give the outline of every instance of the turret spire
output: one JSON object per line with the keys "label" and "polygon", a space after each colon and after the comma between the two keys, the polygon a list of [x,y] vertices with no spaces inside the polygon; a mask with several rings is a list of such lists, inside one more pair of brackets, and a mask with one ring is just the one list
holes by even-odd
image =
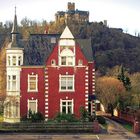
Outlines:
{"label": "turret spire", "polygon": [[17,21],[16,10],[16,5],[15,7],[15,13],[13,25],[11,33],[12,35],[12,46],[10,47],[17,47],[17,35],[19,34],[18,31]]}
{"label": "turret spire", "polygon": [[15,7],[15,16],[16,14],[16,5]]}
{"label": "turret spire", "polygon": [[17,26],[17,22],[16,9],[16,5],[15,8],[15,12],[14,21],[11,33],[18,33]]}

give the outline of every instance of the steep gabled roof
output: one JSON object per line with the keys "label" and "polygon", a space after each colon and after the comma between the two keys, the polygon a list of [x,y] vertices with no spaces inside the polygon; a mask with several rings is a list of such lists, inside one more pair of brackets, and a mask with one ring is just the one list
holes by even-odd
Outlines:
{"label": "steep gabled roof", "polygon": [[[52,52],[54,48],[58,43],[58,40],[61,39],[74,39],[74,38],[68,27],[67,26],[60,37],[60,34],[31,34],[29,40],[24,41],[20,41],[20,43],[24,49],[24,65],[44,65],[46,60],[50,55]],[[75,39],[76,43],[77,45],[78,43],[81,49],[81,50],[88,61],[93,61],[93,53],[91,43],[91,39]],[[51,42],[52,38],[55,38],[56,40],[56,42]]]}
{"label": "steep gabled roof", "polygon": [[[22,42],[22,46],[24,47],[24,65],[44,65],[47,58],[49,57],[57,43],[58,43],[58,39],[60,36],[60,34],[31,34],[29,40],[25,41]],[[56,38],[56,43],[51,43],[51,39],[54,38]]]}
{"label": "steep gabled roof", "polygon": [[93,52],[91,44],[91,39],[76,39],[76,41],[79,45],[83,53],[87,60],[91,62],[92,61],[94,60],[93,56]]}

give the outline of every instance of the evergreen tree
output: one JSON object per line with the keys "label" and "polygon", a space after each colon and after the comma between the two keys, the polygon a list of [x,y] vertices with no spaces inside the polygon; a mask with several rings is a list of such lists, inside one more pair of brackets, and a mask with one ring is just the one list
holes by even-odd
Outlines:
{"label": "evergreen tree", "polygon": [[124,86],[127,91],[130,91],[131,87],[131,83],[130,78],[125,75],[125,71],[126,71],[124,67],[122,65],[121,67],[121,72],[118,76],[118,79],[122,82]]}

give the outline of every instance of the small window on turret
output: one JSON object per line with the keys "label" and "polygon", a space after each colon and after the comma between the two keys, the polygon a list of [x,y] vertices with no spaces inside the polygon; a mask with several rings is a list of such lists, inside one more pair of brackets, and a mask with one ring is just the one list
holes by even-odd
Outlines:
{"label": "small window on turret", "polygon": [[13,56],[12,61],[13,66],[16,66],[16,56]]}
{"label": "small window on turret", "polygon": [[20,67],[21,63],[21,56],[19,56],[18,59],[18,64]]}
{"label": "small window on turret", "polygon": [[12,90],[15,91],[16,89],[16,75],[13,75],[12,78]]}

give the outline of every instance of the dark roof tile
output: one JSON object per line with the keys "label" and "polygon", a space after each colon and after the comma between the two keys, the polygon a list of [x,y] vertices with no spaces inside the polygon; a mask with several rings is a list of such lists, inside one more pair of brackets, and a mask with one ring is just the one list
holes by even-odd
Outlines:
{"label": "dark roof tile", "polygon": [[[24,65],[44,65],[45,62],[52,52],[54,48],[58,42],[58,40],[60,36],[60,34],[31,34],[29,40],[20,41],[21,46],[24,48]],[[76,41],[79,45],[83,53],[88,61],[93,61],[93,56],[91,44],[91,39],[76,39]],[[56,43],[52,43],[51,40],[52,38],[56,38]]]}

